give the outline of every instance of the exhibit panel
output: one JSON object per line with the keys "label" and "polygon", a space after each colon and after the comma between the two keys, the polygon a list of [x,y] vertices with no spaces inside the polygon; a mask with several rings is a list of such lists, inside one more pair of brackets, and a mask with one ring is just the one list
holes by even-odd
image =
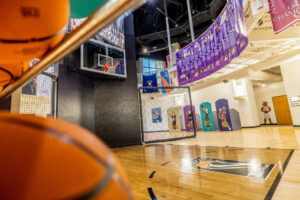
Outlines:
{"label": "exhibit panel", "polygon": [[219,99],[221,100],[216,101],[216,111],[218,119],[219,129],[221,131],[232,131],[232,125],[231,120],[229,107],[228,100],[224,99]]}
{"label": "exhibit panel", "polygon": [[240,117],[239,112],[234,109],[230,109],[230,114],[232,126],[232,130],[235,131],[240,130],[242,129]]}
{"label": "exhibit panel", "polygon": [[188,131],[193,131],[195,128],[196,132],[198,130],[197,127],[197,121],[195,109],[195,106],[193,106],[193,113],[191,110],[191,106],[188,105],[184,107],[184,112],[185,126],[185,130]]}
{"label": "exhibit panel", "polygon": [[201,119],[203,131],[215,131],[214,122],[212,111],[212,108],[210,103],[206,102],[204,104],[203,102],[200,106]]}
{"label": "exhibit panel", "polygon": [[[144,142],[154,142],[165,141],[184,138],[189,137],[194,137],[195,131],[193,127],[197,128],[195,108],[191,111],[191,101],[188,87],[160,87],[151,89],[145,88],[139,88],[140,100],[141,117],[142,129],[142,133],[144,137]],[[162,93],[163,89],[165,91],[169,91],[169,93]],[[147,93],[150,91],[156,91],[158,92]]]}

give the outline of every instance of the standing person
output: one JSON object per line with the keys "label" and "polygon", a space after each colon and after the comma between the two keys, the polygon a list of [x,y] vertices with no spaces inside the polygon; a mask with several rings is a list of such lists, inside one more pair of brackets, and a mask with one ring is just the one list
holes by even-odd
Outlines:
{"label": "standing person", "polygon": [[265,113],[264,114],[264,124],[266,124],[268,118],[270,124],[272,124],[272,121],[270,115],[271,109],[268,105],[268,102],[263,102],[261,109],[261,112]]}

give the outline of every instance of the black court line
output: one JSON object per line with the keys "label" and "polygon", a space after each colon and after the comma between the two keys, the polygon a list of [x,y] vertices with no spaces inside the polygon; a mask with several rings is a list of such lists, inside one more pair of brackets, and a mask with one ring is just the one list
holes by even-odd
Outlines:
{"label": "black court line", "polygon": [[171,162],[172,161],[168,161],[162,164],[160,165],[163,166],[164,166]]}
{"label": "black court line", "polygon": [[271,187],[268,192],[264,200],[271,200],[276,190],[283,175],[290,160],[294,152],[294,150],[291,150],[289,154],[282,167],[282,170],[279,171],[277,176]]}
{"label": "black court line", "polygon": [[157,200],[157,199],[153,191],[152,187],[148,187],[148,192],[152,200]]}
{"label": "black court line", "polygon": [[156,172],[157,171],[153,171],[150,175],[149,178],[152,179]]}

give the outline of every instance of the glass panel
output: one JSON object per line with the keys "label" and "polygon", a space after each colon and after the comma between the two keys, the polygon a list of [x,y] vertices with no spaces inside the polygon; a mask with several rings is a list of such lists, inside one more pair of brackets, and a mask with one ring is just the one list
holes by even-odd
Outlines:
{"label": "glass panel", "polygon": [[150,71],[150,68],[143,68],[143,74],[148,75],[149,75]]}
{"label": "glass panel", "polygon": [[142,64],[144,69],[144,67],[149,67],[148,64],[149,66],[149,61],[146,59],[142,59]]}
{"label": "glass panel", "polygon": [[156,68],[155,65],[155,61],[151,60],[149,61],[150,67],[150,68],[155,69]]}

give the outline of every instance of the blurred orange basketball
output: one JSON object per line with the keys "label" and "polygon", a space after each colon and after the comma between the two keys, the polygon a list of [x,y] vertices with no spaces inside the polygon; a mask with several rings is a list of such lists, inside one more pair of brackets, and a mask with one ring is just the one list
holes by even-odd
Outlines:
{"label": "blurred orange basketball", "polygon": [[69,0],[22,0],[24,1],[16,0],[8,0],[6,1],[0,1],[0,6],[1,10],[0,15],[0,25],[1,29],[0,34],[0,64],[6,63],[26,61],[42,56],[48,50],[52,48],[62,40],[66,32],[70,13]]}
{"label": "blurred orange basketball", "polygon": [[57,120],[50,118],[42,118],[29,115],[24,115],[5,113],[0,113],[0,156],[1,160],[0,171],[0,199],[44,200],[67,199],[89,199],[122,200],[133,199],[128,180],[119,163],[106,146],[96,137],[85,129],[61,120]]}
{"label": "blurred orange basketball", "polygon": [[0,91],[1,91],[3,87],[11,83],[17,78],[21,76],[22,76],[23,73],[28,70],[29,64],[29,62],[18,62],[20,63],[4,64],[0,64]]}

